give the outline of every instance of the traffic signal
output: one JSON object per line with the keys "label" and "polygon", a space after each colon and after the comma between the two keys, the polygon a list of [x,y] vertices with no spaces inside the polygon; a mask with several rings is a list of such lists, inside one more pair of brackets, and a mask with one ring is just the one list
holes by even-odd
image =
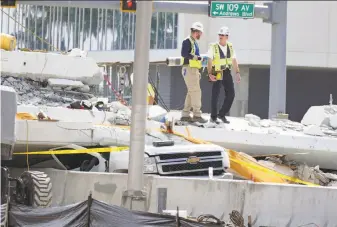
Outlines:
{"label": "traffic signal", "polygon": [[137,2],[136,0],[121,0],[120,3],[120,10],[123,12],[134,12],[134,13],[136,12],[136,8]]}
{"label": "traffic signal", "polygon": [[16,8],[16,0],[1,0],[1,8]]}

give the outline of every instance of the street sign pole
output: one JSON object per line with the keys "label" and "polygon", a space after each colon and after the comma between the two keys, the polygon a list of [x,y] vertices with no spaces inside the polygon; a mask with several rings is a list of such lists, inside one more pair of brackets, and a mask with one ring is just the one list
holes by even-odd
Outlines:
{"label": "street sign pole", "polygon": [[144,164],[145,136],[147,108],[147,87],[148,81],[149,59],[152,9],[152,1],[140,1],[137,3],[136,18],[137,16],[136,25],[136,37],[134,60],[134,82],[132,88],[132,108],[131,121],[132,123],[131,128],[130,145],[129,164],[128,175],[127,190],[123,194],[123,198],[122,202],[124,207],[134,210],[138,210],[145,211],[145,206],[146,196],[143,190],[144,182],[143,168]]}

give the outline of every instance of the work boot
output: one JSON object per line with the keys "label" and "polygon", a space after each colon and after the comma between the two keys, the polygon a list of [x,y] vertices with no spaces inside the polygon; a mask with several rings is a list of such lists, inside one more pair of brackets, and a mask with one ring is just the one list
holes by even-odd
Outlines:
{"label": "work boot", "polygon": [[192,122],[192,118],[189,116],[185,117],[181,117],[180,120],[181,121],[188,122]]}
{"label": "work boot", "polygon": [[227,120],[225,116],[219,117],[221,116],[217,117],[224,123],[228,124],[231,122]]}
{"label": "work boot", "polygon": [[208,122],[209,121],[205,119],[200,116],[198,117],[194,117],[193,116],[192,121],[195,122],[203,124]]}
{"label": "work boot", "polygon": [[221,122],[216,118],[218,117],[211,117],[210,120],[210,122],[218,124]]}

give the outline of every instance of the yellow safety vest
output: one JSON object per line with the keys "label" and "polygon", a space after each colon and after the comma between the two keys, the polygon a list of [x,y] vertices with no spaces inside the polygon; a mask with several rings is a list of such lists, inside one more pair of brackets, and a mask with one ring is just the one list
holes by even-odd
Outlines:
{"label": "yellow safety vest", "polygon": [[[202,68],[202,61],[198,60],[196,60],[190,59],[189,61],[189,65],[191,68],[195,68],[200,69]],[[191,44],[191,50],[190,54],[193,55],[195,55],[195,41],[190,37],[187,38],[190,40]],[[181,66],[184,62],[184,58],[181,58]]]}
{"label": "yellow safety vest", "polygon": [[227,41],[227,45],[229,48],[230,52],[230,56],[229,59],[226,52],[226,58],[221,59],[220,56],[220,48],[218,44],[217,43],[213,44],[212,43],[213,48],[214,58],[212,62],[212,65],[216,73],[217,72],[227,69],[231,69],[232,65],[233,49],[232,43],[228,42]]}

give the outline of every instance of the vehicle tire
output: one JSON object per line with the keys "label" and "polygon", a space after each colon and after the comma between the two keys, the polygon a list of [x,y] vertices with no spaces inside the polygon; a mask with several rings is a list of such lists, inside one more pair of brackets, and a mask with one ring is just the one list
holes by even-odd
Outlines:
{"label": "vehicle tire", "polygon": [[48,207],[51,205],[52,199],[52,185],[51,180],[46,173],[38,171],[25,171],[20,177],[23,183],[25,193],[24,197],[25,197],[24,203],[28,206],[37,207]]}

